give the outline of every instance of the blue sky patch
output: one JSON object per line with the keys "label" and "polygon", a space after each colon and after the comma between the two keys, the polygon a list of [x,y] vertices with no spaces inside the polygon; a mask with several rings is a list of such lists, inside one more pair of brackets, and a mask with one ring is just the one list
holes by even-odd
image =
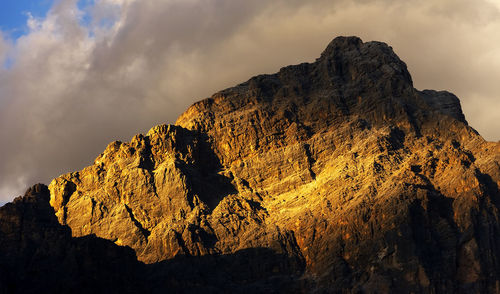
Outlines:
{"label": "blue sky patch", "polygon": [[0,11],[0,29],[6,36],[15,40],[28,32],[27,21],[29,12],[35,17],[38,18],[46,17],[45,16],[53,4],[53,0],[16,0],[10,1],[3,1]]}
{"label": "blue sky patch", "polygon": [[81,20],[81,25],[85,26],[89,26],[92,20],[91,16],[89,12],[89,9],[94,5],[95,1],[96,0],[80,0],[77,2],[77,6],[79,10],[83,12],[83,16]]}

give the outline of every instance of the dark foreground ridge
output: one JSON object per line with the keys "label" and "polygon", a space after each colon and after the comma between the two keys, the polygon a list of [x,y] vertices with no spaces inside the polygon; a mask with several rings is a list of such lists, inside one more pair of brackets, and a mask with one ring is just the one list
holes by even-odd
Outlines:
{"label": "dark foreground ridge", "polygon": [[57,292],[107,291],[111,292],[236,293],[500,293],[500,144],[485,141],[466,121],[457,97],[446,91],[416,90],[406,66],[386,43],[374,42],[364,43],[357,37],[340,37],[333,40],[315,62],[285,67],[275,74],[258,76],[194,104],[172,125],[155,126],[146,135],[138,134],[129,143],[112,142],[90,167],[55,178],[49,186],[36,185],[27,194],[0,208],[0,287],[7,293],[30,293],[43,288]]}
{"label": "dark foreground ridge", "polygon": [[91,235],[72,239],[70,229],[59,224],[49,204],[49,190],[45,185],[39,184],[29,189],[25,195],[0,208],[0,293],[88,293],[97,291],[101,293],[186,293],[253,293],[292,292],[297,291],[296,280],[303,271],[303,266],[300,262],[278,254],[267,248],[252,248],[241,250],[229,255],[211,255],[195,257],[181,256],[158,263],[146,265],[136,259],[135,252],[130,248],[117,245],[110,241]]}

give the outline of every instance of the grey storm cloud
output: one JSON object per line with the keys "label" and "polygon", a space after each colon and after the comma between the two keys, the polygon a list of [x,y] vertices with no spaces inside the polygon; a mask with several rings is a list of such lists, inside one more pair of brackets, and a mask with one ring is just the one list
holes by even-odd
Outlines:
{"label": "grey storm cloud", "polygon": [[45,18],[28,18],[29,32],[17,40],[9,40],[0,33],[0,64],[5,64],[0,71],[0,202],[8,201],[36,182],[49,183],[51,179],[63,173],[79,169],[92,163],[94,158],[113,140],[128,140],[134,135],[160,123],[172,123],[190,104],[222,89],[246,80],[255,74],[276,72],[281,66],[314,60],[336,35],[358,35],[365,41],[376,40],[388,42],[408,65],[417,88],[447,89],[460,97],[468,121],[488,140],[498,140],[500,136],[500,102],[498,98],[500,70],[500,1],[438,0],[416,0],[402,1],[380,0],[301,1],[297,0],[99,0],[79,9],[76,0],[61,0],[56,2]]}

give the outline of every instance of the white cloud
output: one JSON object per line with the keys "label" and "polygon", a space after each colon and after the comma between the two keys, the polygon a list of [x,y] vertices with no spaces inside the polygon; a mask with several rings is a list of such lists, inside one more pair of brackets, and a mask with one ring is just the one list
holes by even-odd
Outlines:
{"label": "white cloud", "polygon": [[377,40],[388,42],[408,64],[418,88],[447,89],[456,93],[462,100],[469,122],[489,139],[500,139],[499,110],[497,78],[500,74],[500,18],[496,7],[499,1],[433,0],[419,1],[365,0],[341,1],[257,0],[100,0],[80,12],[75,0],[61,1],[42,19],[28,18],[30,32],[11,45],[0,37],[0,62],[9,53],[14,62],[9,69],[0,71],[0,188],[0,198],[8,199],[23,192],[27,186],[39,181],[46,182],[61,173],[78,169],[92,162],[109,141],[117,139],[127,140],[134,134],[162,122],[172,123],[180,113],[192,103],[217,91],[243,81],[256,74],[274,72],[284,65],[314,60],[332,38],[338,35],[358,35],[366,41]]}

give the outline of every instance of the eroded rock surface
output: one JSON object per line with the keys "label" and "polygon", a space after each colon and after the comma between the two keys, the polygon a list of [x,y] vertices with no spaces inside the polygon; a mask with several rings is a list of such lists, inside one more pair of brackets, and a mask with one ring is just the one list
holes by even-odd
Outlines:
{"label": "eroded rock surface", "polygon": [[[112,142],[90,167],[56,178],[50,185],[50,203],[60,224],[69,226],[74,237],[93,235],[133,249],[140,261],[152,265],[180,258],[221,256],[262,247],[285,259],[267,269],[291,278],[294,292],[362,292],[467,293],[500,292],[500,227],[499,216],[500,194],[500,144],[485,141],[466,121],[457,98],[451,93],[415,89],[406,66],[387,44],[376,42],[364,43],[357,37],[339,37],[332,41],[316,61],[283,68],[276,74],[257,76],[235,87],[224,90],[191,106],[173,125],[161,125],[153,128],[145,135],[136,135],[130,143]],[[244,270],[246,276],[258,275],[260,268]]]}

